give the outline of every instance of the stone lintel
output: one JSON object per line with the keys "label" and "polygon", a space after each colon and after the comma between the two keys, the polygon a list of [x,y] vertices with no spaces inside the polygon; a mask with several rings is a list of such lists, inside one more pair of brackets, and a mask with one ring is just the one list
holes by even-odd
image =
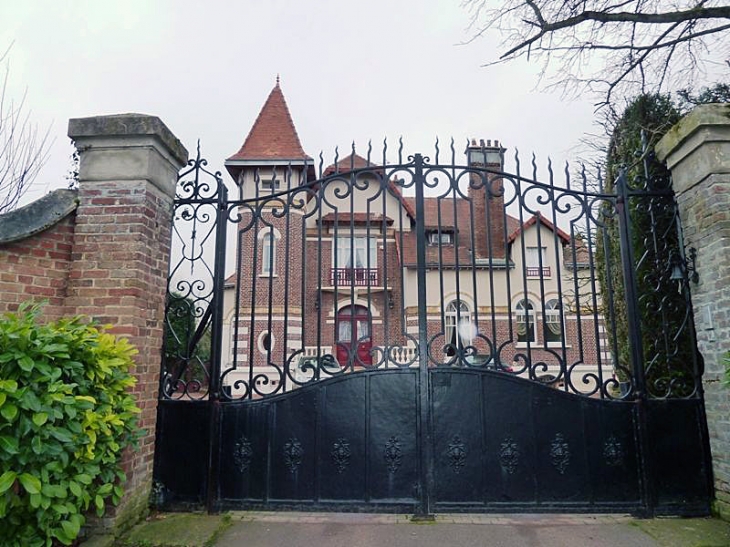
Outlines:
{"label": "stone lintel", "polygon": [[[674,190],[680,194],[700,183],[712,174],[730,173],[730,104],[714,103],[698,106],[671,128],[657,144],[655,148],[659,160],[665,161],[672,172]],[[702,153],[696,153],[702,147]]]}
{"label": "stone lintel", "polygon": [[74,142],[80,154],[79,182],[94,181],[147,180],[166,194],[173,196],[178,172],[187,162],[188,152],[182,144],[158,117],[141,114],[121,114],[116,115],[69,119],[68,135]]}
{"label": "stone lintel", "polygon": [[44,231],[62,220],[78,207],[77,190],[63,189],[58,189],[29,204],[0,216],[0,245],[21,240]]}

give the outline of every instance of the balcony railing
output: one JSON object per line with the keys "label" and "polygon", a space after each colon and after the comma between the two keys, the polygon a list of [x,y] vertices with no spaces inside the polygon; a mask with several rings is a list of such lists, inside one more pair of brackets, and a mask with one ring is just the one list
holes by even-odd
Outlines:
{"label": "balcony railing", "polygon": [[550,271],[550,267],[545,267],[541,268],[537,267],[526,267],[526,277],[550,277],[551,273]]}
{"label": "balcony railing", "polygon": [[375,268],[333,268],[331,271],[331,277],[330,281],[333,286],[379,286],[379,271]]}

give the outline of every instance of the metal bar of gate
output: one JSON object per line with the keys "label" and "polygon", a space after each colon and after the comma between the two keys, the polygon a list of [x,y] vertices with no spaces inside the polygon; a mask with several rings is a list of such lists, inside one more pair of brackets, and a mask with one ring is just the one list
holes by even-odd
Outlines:
{"label": "metal bar of gate", "polygon": [[637,283],[631,226],[629,195],[626,171],[622,169],[619,173],[616,183],[617,198],[616,207],[618,215],[621,257],[625,296],[627,304],[627,321],[631,364],[637,407],[637,424],[640,452],[640,468],[643,502],[648,515],[651,515],[656,504],[654,497],[654,484],[649,454],[649,444],[647,420],[647,392],[644,365],[644,356],[638,300]]}
{"label": "metal bar of gate", "polygon": [[208,399],[210,407],[210,418],[208,464],[208,477],[206,506],[209,513],[219,512],[220,447],[221,425],[221,409],[220,405],[223,317],[223,306],[225,274],[225,263],[228,205],[227,189],[220,177],[216,177],[218,185],[216,220],[216,233],[214,267],[213,284],[213,296],[210,303],[212,311],[210,365],[209,369],[209,388]]}
{"label": "metal bar of gate", "polygon": [[424,192],[423,155],[415,154],[414,184],[416,192],[416,226],[417,248],[418,319],[419,335],[419,362],[418,385],[419,392],[418,433],[420,453],[420,473],[419,504],[417,508],[416,516],[420,518],[426,518],[432,515],[433,471],[433,451],[431,435],[428,363],[428,344],[426,294],[426,239],[424,205]]}

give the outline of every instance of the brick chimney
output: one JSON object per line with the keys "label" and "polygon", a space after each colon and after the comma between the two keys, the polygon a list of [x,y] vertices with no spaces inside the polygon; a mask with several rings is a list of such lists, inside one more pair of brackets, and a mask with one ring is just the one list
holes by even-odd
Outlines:
{"label": "brick chimney", "polygon": [[506,255],[505,249],[506,245],[504,230],[504,204],[502,179],[498,174],[485,172],[483,169],[496,172],[502,172],[505,149],[497,140],[477,141],[472,139],[465,152],[467,156],[467,166],[480,170],[471,174],[471,183],[468,194],[474,205],[475,258],[480,259],[495,258],[504,259]]}

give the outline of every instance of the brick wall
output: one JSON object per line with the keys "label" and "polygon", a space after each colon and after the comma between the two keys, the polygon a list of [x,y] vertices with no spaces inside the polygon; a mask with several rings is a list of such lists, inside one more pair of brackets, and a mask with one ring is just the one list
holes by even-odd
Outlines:
{"label": "brick wall", "polygon": [[59,318],[63,314],[74,233],[75,214],[71,213],[56,224],[41,232],[11,243],[0,244],[0,314],[16,311],[21,303],[26,301],[47,302],[43,310],[44,318],[50,320]]}
{"label": "brick wall", "polygon": [[723,384],[726,367],[724,360],[730,350],[730,104],[712,104],[698,107],[672,128],[657,146],[657,157],[666,161],[671,170],[687,247],[695,247],[698,252],[696,265],[700,283],[691,286],[695,324],[699,349],[704,361],[703,385],[712,459],[717,509],[730,519],[730,387]]}
{"label": "brick wall", "polygon": [[730,175],[720,176],[712,175],[699,187],[677,196],[685,231],[685,243],[698,249],[697,267],[700,273],[700,284],[693,288],[693,303],[699,349],[704,359],[705,369],[703,380],[708,427],[713,458],[713,470],[717,500],[729,506],[725,509],[730,516],[730,387],[723,384],[726,366],[724,360],[730,349]]}

